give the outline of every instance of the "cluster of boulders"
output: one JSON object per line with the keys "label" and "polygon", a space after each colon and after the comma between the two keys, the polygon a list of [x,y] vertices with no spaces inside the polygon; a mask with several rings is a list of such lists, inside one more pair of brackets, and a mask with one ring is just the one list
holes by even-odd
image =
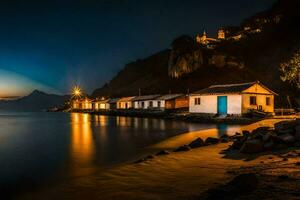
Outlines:
{"label": "cluster of boulders", "polygon": [[256,129],[251,132],[247,131],[243,131],[242,134],[236,134],[233,139],[233,144],[228,149],[237,149],[241,151],[239,152],[246,153],[259,153],[265,151],[275,150],[287,148],[293,146],[300,145],[300,119],[296,119],[298,120],[282,121],[277,123],[272,127],[260,127]]}
{"label": "cluster of boulders", "polygon": [[[245,130],[232,136],[224,135],[219,138],[209,137],[204,140],[199,137],[194,140],[190,143],[185,145],[180,146],[172,152],[179,152],[188,151],[195,148],[221,143],[233,142],[227,150],[238,150],[243,153],[258,153],[266,151],[282,149],[298,145],[300,146],[300,118],[295,120],[277,122],[273,127],[260,127],[252,131],[252,132]],[[153,155],[149,155],[136,161],[135,163],[140,163],[148,160],[154,158],[154,155]],[[155,154],[157,156],[167,155],[171,152],[163,150]]]}
{"label": "cluster of boulders", "polygon": [[[226,137],[219,138],[209,137],[204,140],[199,137],[198,137],[190,143],[186,145],[179,146],[179,147],[173,150],[173,152],[179,152],[188,151],[192,149],[204,146],[206,146],[221,143],[229,142],[230,140],[230,139]],[[136,161],[133,163],[139,163],[144,162],[153,158],[154,158],[154,155],[149,155]],[[161,156],[170,154],[170,152],[165,150],[163,150],[155,154],[155,156]]]}

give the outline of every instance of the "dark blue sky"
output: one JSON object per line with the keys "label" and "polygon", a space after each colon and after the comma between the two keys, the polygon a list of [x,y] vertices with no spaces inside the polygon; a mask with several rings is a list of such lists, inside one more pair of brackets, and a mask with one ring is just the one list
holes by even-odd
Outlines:
{"label": "dark blue sky", "polygon": [[[74,84],[78,84],[89,92],[109,81],[126,63],[148,56],[158,51],[168,48],[173,39],[183,34],[193,35],[206,29],[209,35],[214,35],[218,27],[224,25],[237,25],[245,18],[257,12],[270,7],[275,0],[156,0],[123,0],[65,1],[61,0],[43,1],[35,1],[25,0],[21,1],[7,0],[1,0],[0,5],[0,70],[4,70],[8,73],[15,73],[25,77],[35,83],[51,87],[57,92],[67,93]],[[11,79],[17,77],[12,75]]]}

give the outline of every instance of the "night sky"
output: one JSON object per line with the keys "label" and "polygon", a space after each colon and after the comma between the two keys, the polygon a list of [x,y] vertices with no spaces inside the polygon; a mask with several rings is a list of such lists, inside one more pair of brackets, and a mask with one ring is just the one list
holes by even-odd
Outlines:
{"label": "night sky", "polygon": [[34,89],[38,89],[53,93],[68,93],[75,84],[80,85],[88,94],[108,81],[127,63],[148,56],[169,47],[173,39],[183,34],[195,35],[205,29],[209,35],[214,36],[218,27],[224,25],[237,25],[246,17],[270,7],[275,0],[175,0],[153,0],[145,1],[139,0],[73,1],[53,0],[48,2],[43,0],[35,1],[25,0],[21,1],[7,0],[0,0],[0,97],[25,95]]}

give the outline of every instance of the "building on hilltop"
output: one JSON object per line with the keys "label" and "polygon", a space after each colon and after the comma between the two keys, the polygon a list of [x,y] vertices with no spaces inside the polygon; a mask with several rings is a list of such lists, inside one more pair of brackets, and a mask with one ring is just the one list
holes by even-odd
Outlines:
{"label": "building on hilltop", "polygon": [[208,37],[205,30],[204,31],[202,35],[198,34],[196,36],[196,42],[202,46],[203,46],[207,48],[213,49],[215,47],[217,43],[225,39],[226,39],[225,34],[225,30],[222,28],[221,27],[218,31],[218,33],[217,38]]}

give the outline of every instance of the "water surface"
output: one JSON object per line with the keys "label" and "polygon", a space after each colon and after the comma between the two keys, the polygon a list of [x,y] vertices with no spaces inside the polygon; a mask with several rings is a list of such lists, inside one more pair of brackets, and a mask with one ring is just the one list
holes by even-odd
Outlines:
{"label": "water surface", "polygon": [[147,152],[147,147],[179,134],[199,130],[218,128],[220,136],[229,128],[225,125],[203,124],[190,123],[158,119],[122,117],[115,117],[74,113],[0,113],[0,162],[1,166],[0,175],[0,182],[1,190],[5,192],[16,193],[23,191],[37,190],[50,184],[55,184],[67,179],[90,175],[95,172],[120,163],[129,162]]}

